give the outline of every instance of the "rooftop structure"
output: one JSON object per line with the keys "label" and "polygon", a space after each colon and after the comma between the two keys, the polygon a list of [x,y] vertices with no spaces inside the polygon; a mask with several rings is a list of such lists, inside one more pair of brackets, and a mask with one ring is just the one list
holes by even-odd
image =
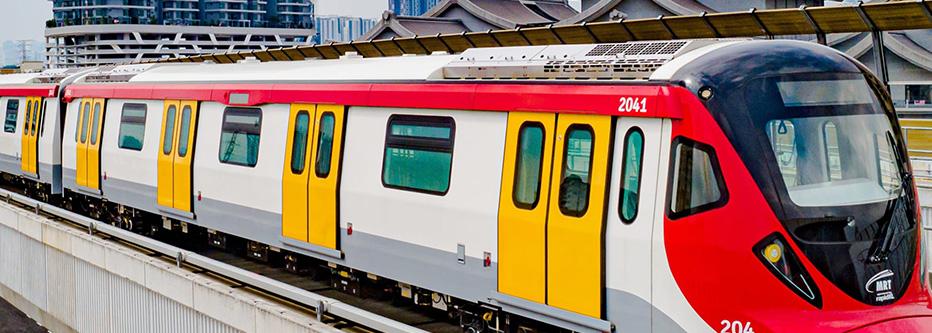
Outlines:
{"label": "rooftop structure", "polygon": [[394,37],[405,37],[467,31],[481,31],[539,26],[553,24],[578,14],[565,0],[536,0],[532,1],[512,0],[443,0],[420,17],[399,15],[389,12],[383,15],[381,22],[362,39],[384,39]]}

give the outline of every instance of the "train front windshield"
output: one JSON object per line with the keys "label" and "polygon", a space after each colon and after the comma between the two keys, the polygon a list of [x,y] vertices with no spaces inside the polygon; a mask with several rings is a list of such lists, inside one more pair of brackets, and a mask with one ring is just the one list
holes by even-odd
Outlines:
{"label": "train front windshield", "polygon": [[[902,296],[911,275],[916,253],[916,233],[915,204],[901,135],[897,133],[894,114],[885,110],[876,93],[862,74],[832,74],[775,76],[751,80],[743,87],[751,127],[726,129],[741,154],[755,157],[748,167],[781,221],[806,255],[821,272],[852,297],[873,305],[889,304]],[[864,285],[879,274],[886,276],[892,271],[892,290],[880,296]]]}
{"label": "train front windshield", "polygon": [[844,80],[812,80],[775,82],[785,108],[779,118],[767,120],[764,126],[788,195],[795,205],[809,207],[863,204],[894,199],[901,193],[902,181],[895,153],[896,141],[892,127],[885,114],[873,114],[873,97],[865,80],[848,79]]}

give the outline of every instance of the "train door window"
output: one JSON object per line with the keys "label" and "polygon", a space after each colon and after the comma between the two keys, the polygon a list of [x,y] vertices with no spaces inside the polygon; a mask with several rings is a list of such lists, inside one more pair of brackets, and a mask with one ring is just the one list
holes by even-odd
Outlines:
{"label": "train door window", "polygon": [[673,144],[673,166],[672,173],[673,179],[668,190],[671,196],[670,201],[670,217],[675,219],[723,206],[727,199],[727,194],[716,156],[712,147],[707,145],[683,138],[676,138]]}
{"label": "train door window", "polygon": [[624,223],[631,223],[635,220],[638,210],[640,182],[642,169],[644,139],[644,135],[640,128],[634,127],[628,131],[624,143],[624,153],[621,178],[621,190],[619,204],[619,216]]}
{"label": "train door window", "polygon": [[38,130],[39,116],[39,112],[41,108],[37,100],[32,106],[32,116],[30,124],[30,136],[36,136]]}
{"label": "train door window", "polygon": [[175,121],[177,109],[173,104],[168,108],[166,117],[163,136],[164,137],[163,144],[163,154],[168,155],[172,152],[173,146]]}
{"label": "train door window", "polygon": [[86,103],[82,118],[82,122],[80,128],[80,141],[82,144],[87,142],[87,133],[88,123],[90,115],[90,107],[91,103]]}
{"label": "train door window", "polygon": [[4,128],[4,132],[10,133],[14,133],[18,115],[19,101],[18,99],[10,99],[7,103],[7,108],[5,118]]}
{"label": "train door window", "polygon": [[141,151],[143,146],[145,131],[145,125],[147,109],[145,104],[124,104],[122,112],[118,144],[120,148]]}
{"label": "train door window", "polygon": [[318,134],[316,164],[315,169],[316,175],[320,178],[325,178],[329,175],[330,171],[335,120],[333,113],[327,112],[321,116]]}
{"label": "train door window", "polygon": [[254,167],[257,163],[259,149],[261,122],[261,109],[249,108],[237,108],[231,107],[225,109],[223,120],[219,156],[219,160],[223,163],[238,165],[243,166]]}
{"label": "train door window", "polygon": [[826,155],[826,160],[827,174],[830,181],[841,180],[842,178],[842,172],[840,151],[838,139],[837,127],[832,121],[828,121],[823,124],[823,133],[824,147]]}
{"label": "train door window", "polygon": [[310,117],[308,111],[299,111],[296,116],[293,137],[291,167],[293,174],[302,174],[305,168],[305,157],[308,139]]}
{"label": "train door window", "polygon": [[[80,123],[83,118],[81,114],[82,112],[80,107],[79,106],[78,113],[78,119],[75,128],[75,142],[79,142],[79,137],[81,132],[83,132],[83,128]],[[83,113],[86,114],[89,112],[90,104],[88,103],[83,102],[79,105],[83,105],[84,110]]]}
{"label": "train door window", "polygon": [[27,104],[25,113],[25,117],[23,125],[23,132],[26,136],[30,135],[30,125],[32,117],[32,104],[33,104],[31,100],[27,99]]}
{"label": "train door window", "polygon": [[518,148],[515,166],[515,173],[513,191],[513,199],[515,206],[524,209],[533,209],[538,205],[541,182],[541,178],[544,149],[544,129],[542,124],[538,122],[529,122],[522,125],[519,131]]}
{"label": "train door window", "polygon": [[192,110],[190,106],[187,105],[183,107],[181,118],[181,122],[179,131],[180,131],[179,135],[178,154],[179,157],[184,157],[187,155],[189,142],[190,122]]}
{"label": "train door window", "polygon": [[94,107],[92,127],[91,128],[91,140],[90,145],[97,145],[98,135],[98,131],[101,113],[101,104],[95,103]]}
{"label": "train door window", "polygon": [[567,129],[563,155],[563,170],[561,178],[559,197],[559,207],[562,213],[567,216],[582,217],[588,209],[592,151],[594,136],[592,128],[587,125],[572,125]]}
{"label": "train door window", "polygon": [[394,115],[389,118],[389,123],[383,160],[383,169],[382,180],[385,187],[401,189],[440,195],[444,195],[449,190],[455,129],[454,118],[446,117],[416,116],[404,115]]}

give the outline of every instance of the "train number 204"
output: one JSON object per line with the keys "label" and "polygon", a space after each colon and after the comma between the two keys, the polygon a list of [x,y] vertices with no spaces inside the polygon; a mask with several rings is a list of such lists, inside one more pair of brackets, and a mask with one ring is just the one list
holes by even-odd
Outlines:
{"label": "train number 204", "polygon": [[732,321],[726,320],[722,320],[720,324],[722,325],[722,330],[721,328],[720,333],[754,333],[753,329],[750,322]]}
{"label": "train number 204", "polygon": [[646,97],[642,98],[632,97],[621,97],[619,101],[620,104],[618,110],[619,112],[632,113],[630,112],[641,113],[647,113],[647,101]]}

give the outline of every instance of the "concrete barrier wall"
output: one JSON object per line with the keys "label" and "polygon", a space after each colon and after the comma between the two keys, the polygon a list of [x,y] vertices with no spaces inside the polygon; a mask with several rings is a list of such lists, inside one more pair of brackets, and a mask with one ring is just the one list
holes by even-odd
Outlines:
{"label": "concrete barrier wall", "polygon": [[231,288],[223,281],[179,268],[163,259],[150,257],[118,243],[107,241],[72,227],[51,221],[9,204],[0,203],[0,295],[45,327],[56,332],[339,332],[307,314],[242,289]]}

